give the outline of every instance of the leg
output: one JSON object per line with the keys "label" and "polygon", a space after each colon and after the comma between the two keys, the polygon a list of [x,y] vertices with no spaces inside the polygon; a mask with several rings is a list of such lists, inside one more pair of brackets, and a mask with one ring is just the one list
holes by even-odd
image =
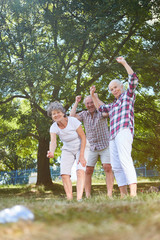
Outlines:
{"label": "leg", "polygon": [[125,130],[121,130],[117,135],[115,139],[119,157],[120,161],[126,177],[128,183],[130,188],[130,196],[136,196],[137,194],[137,178],[135,169],[131,155],[133,138],[131,133],[130,130],[131,129],[123,129]]}
{"label": "leg", "polygon": [[103,168],[106,176],[106,180],[107,192],[108,197],[112,197],[113,186],[114,182],[114,176],[112,170],[111,164],[103,164]]}
{"label": "leg", "polygon": [[71,176],[71,169],[74,163],[75,159],[74,155],[73,153],[66,150],[62,150],[61,159],[60,167],[62,179],[63,184],[65,192],[67,196],[67,199],[70,200],[73,198],[72,191],[72,183],[70,178]]}
{"label": "leg", "polygon": [[114,182],[114,176],[112,170],[111,164],[110,155],[109,147],[106,148],[100,151],[99,152],[100,157],[102,164],[106,177],[106,178],[107,193],[109,197],[112,197],[113,186]]}
{"label": "leg", "polygon": [[83,170],[79,170],[81,169],[77,170],[77,200],[81,200],[83,195],[84,188],[85,178],[85,171]]}
{"label": "leg", "polygon": [[91,195],[91,190],[92,176],[94,169],[94,167],[88,166],[86,167],[85,180],[85,193],[87,198],[89,198]]}
{"label": "leg", "polygon": [[122,198],[126,195],[128,194],[127,189],[127,185],[123,185],[125,186],[121,186],[119,187],[120,191],[121,198]]}
{"label": "leg", "polygon": [[94,167],[97,161],[98,157],[98,151],[94,151],[88,150],[88,151],[85,157],[86,157],[87,163],[86,171],[85,176],[85,193],[87,198],[89,198],[91,195],[91,191],[92,177],[94,169]]}
{"label": "leg", "polygon": [[130,191],[130,196],[133,197],[137,196],[137,185],[138,184],[134,183],[129,185]]}
{"label": "leg", "polygon": [[120,190],[121,198],[123,198],[127,193],[127,182],[125,174],[123,168],[122,168],[118,153],[117,147],[115,141],[115,139],[114,139],[110,141],[110,151],[111,163],[112,167],[117,183]]}
{"label": "leg", "polygon": [[72,190],[72,183],[70,177],[70,175],[68,175],[62,174],[64,175],[60,175],[62,176],[62,180],[65,192],[67,196],[67,198],[68,200],[72,200],[73,199]]}

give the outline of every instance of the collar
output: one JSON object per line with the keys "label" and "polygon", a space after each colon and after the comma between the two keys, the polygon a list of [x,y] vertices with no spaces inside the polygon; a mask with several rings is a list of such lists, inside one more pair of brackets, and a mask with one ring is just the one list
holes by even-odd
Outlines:
{"label": "collar", "polygon": [[[92,114],[88,111],[90,110],[87,110],[87,114]],[[98,113],[97,108],[94,113]]]}
{"label": "collar", "polygon": [[121,93],[121,94],[118,99],[116,98],[115,97],[114,102],[116,102],[118,100],[123,96],[125,92]]}

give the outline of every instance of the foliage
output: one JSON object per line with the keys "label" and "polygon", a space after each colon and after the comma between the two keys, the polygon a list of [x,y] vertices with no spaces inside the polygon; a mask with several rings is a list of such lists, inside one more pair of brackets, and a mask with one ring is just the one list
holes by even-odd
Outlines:
{"label": "foliage", "polygon": [[[89,87],[94,83],[100,96],[103,101],[110,101],[110,96],[106,90],[109,82],[113,78],[126,78],[124,70],[116,63],[115,58],[119,55],[124,55],[132,66],[137,72],[140,78],[141,85],[146,89],[152,88],[153,94],[153,98],[146,94],[142,99],[145,104],[150,103],[154,108],[150,115],[147,110],[142,107],[137,110],[137,121],[142,118],[147,119],[147,123],[151,122],[155,112],[154,125],[159,125],[159,90],[158,92],[159,82],[158,78],[159,70],[159,36],[160,32],[159,23],[160,8],[158,2],[154,0],[135,0],[131,1],[99,0],[86,1],[82,0],[68,0],[64,1],[54,0],[33,0],[29,1],[13,0],[3,0],[0,9],[0,55],[1,59],[0,68],[0,76],[1,82],[0,93],[1,123],[6,120],[6,127],[8,122],[13,122],[16,114],[17,131],[12,126],[11,143],[16,138],[16,145],[9,149],[9,155],[15,149],[15,155],[19,156],[18,145],[21,144],[25,148],[29,142],[34,153],[38,146],[37,163],[40,182],[46,184],[51,181],[49,174],[49,162],[46,157],[46,153],[49,143],[49,127],[51,123],[46,114],[46,110],[47,106],[51,101],[58,100],[62,102],[68,111],[74,101],[76,95],[80,94],[84,97],[89,91]],[[153,166],[159,160],[159,134],[155,139],[155,131],[153,125],[148,129],[145,124],[137,125],[136,134],[138,137],[135,148],[137,152],[133,153],[138,161],[143,163],[148,159],[152,159]],[[150,152],[144,153],[147,139],[150,143],[154,142],[153,147]],[[0,141],[2,146],[6,145],[8,135],[2,136],[6,139]],[[21,154],[28,158],[31,152]],[[9,132],[11,128],[7,128],[5,132]],[[22,105],[26,111],[22,111]],[[81,104],[79,111],[83,108]],[[140,95],[136,98],[140,100]],[[139,129],[142,134],[138,134]],[[155,155],[155,149],[158,151]]]}

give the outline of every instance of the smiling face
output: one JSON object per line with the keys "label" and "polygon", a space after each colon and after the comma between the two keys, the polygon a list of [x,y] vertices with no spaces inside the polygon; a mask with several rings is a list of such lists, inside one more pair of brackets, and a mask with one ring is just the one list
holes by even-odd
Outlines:
{"label": "smiling face", "polygon": [[109,85],[109,89],[116,99],[118,99],[122,93],[123,91],[123,86],[120,81],[116,80],[112,80]]}
{"label": "smiling face", "polygon": [[56,122],[62,121],[64,118],[64,113],[62,111],[58,110],[53,110],[51,114],[52,120]]}
{"label": "smiling face", "polygon": [[90,113],[94,113],[96,109],[92,99],[89,95],[88,97],[86,97],[85,101],[85,105],[88,110]]}

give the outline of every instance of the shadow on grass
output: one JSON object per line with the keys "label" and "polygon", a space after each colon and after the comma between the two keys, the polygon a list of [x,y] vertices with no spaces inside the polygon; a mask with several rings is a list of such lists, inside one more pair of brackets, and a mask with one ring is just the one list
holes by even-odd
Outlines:
{"label": "shadow on grass", "polygon": [[[13,195],[21,196],[44,197],[51,194],[57,196],[64,198],[65,197],[65,193],[63,185],[58,183],[53,183],[53,185],[47,187],[42,185],[40,186],[32,185],[6,186],[1,186],[0,189],[0,195],[3,196],[9,196],[15,194]],[[158,181],[156,182],[142,182],[138,183],[138,193],[143,192],[147,192],[150,188],[152,186],[159,188],[160,184],[160,180],[158,183]],[[106,184],[95,184],[93,185],[92,186],[92,195],[108,194],[107,193]],[[113,195],[119,195],[119,189],[117,185],[118,184],[114,184],[113,193]],[[76,187],[74,184],[73,189],[73,193],[77,192],[76,191]]]}

